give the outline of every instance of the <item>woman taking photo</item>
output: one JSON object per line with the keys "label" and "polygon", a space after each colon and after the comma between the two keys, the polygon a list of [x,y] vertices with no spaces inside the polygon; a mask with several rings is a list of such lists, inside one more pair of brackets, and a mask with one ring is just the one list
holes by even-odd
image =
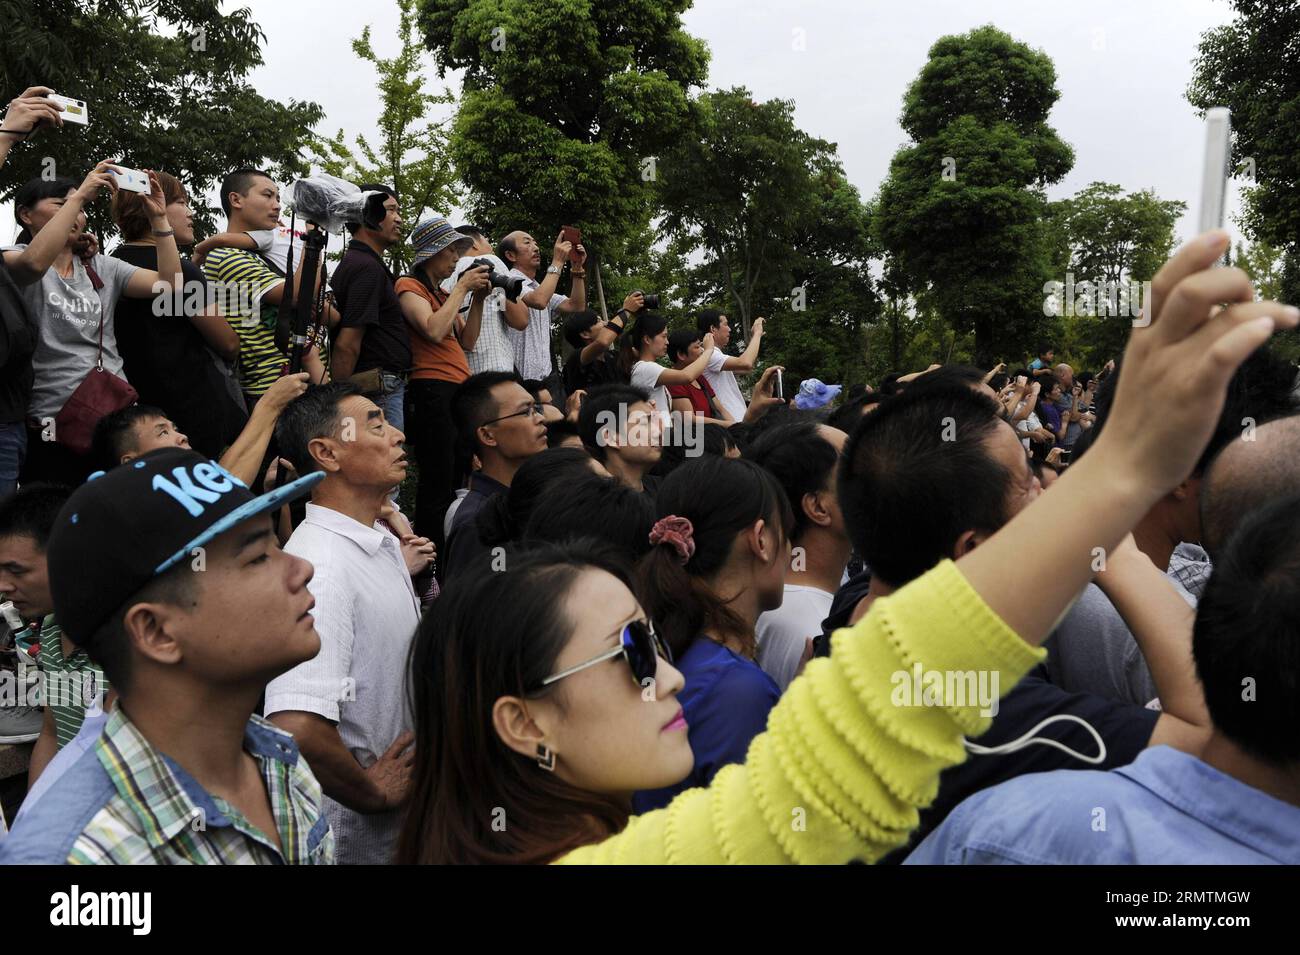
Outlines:
{"label": "woman taking photo", "polygon": [[682,369],[668,368],[658,363],[668,351],[667,319],[653,313],[642,313],[622,344],[619,360],[622,372],[633,386],[648,393],[659,414],[666,420],[673,407],[666,386],[691,383],[701,376],[707,367],[709,355],[714,347],[712,335],[707,333],[703,339],[703,347],[699,357]]}
{"label": "woman taking photo", "polygon": [[[873,862],[903,843],[937,790],[941,771],[966,759],[964,739],[979,737],[991,724],[978,703],[910,706],[895,703],[896,674],[929,671],[987,671],[1007,691],[1044,655],[1040,645],[1090,578],[1094,547],[1111,551],[1154,503],[1189,474],[1221,415],[1227,382],[1243,360],[1278,328],[1296,328],[1297,312],[1276,302],[1254,302],[1254,289],[1240,269],[1214,268],[1229,240],[1221,230],[1192,240],[1157,273],[1150,326],[1133,329],[1108,423],[1088,453],[1059,479],[1064,493],[1042,496],[957,562],[944,561],[898,591],[875,601],[861,621],[834,634],[834,655],[813,660],[791,684],[748,749],[744,763],[724,767],[709,786],[681,793],[667,808],[629,818],[631,795],[685,778],[693,765],[679,698],[683,682],[617,563],[573,546],[536,552],[442,597],[421,623],[413,648],[410,676],[416,738],[412,791],[396,858],[400,862],[541,862],[661,864]],[[1146,397],[1153,390],[1167,398],[1162,415],[1148,415]]]}
{"label": "woman taking photo", "polygon": [[[734,419],[716,399],[715,393],[706,376],[701,375],[689,384],[670,384],[667,389],[673,411],[683,416],[693,415],[704,421],[728,426],[734,423]],[[675,370],[685,370],[703,354],[702,335],[697,330],[683,329],[670,333],[668,341],[668,356]]]}
{"label": "woman taking photo", "polygon": [[99,163],[79,186],[69,178],[31,179],[15,193],[15,216],[22,229],[16,245],[4,247],[4,261],[36,318],[40,334],[33,362],[35,381],[28,410],[26,461],[21,473],[23,481],[48,480],[75,486],[83,481],[93,466],[89,458],[62,445],[52,422],[89,373],[101,364],[106,372],[125,380],[115,335],[114,314],[120,297],[153,299],[160,287],[168,292],[182,285],[180,257],[166,211],[167,202],[157,176],[149,172],[151,191],[143,200],[152,236],[157,242],[158,270],[147,270],[99,253],[94,237],[86,233],[85,205],[103,189],[117,190],[110,160]]}

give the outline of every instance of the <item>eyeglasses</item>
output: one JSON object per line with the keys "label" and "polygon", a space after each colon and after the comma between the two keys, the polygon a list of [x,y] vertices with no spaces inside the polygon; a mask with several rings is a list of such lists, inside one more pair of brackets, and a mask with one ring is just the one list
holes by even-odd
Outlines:
{"label": "eyeglasses", "polygon": [[539,402],[534,402],[524,409],[498,418],[483,422],[479,427],[485,427],[485,426],[515,417],[535,415],[539,417],[544,417],[544,405]]}
{"label": "eyeglasses", "polygon": [[672,662],[671,651],[653,629],[653,624],[648,619],[633,621],[624,626],[621,635],[620,645],[592,659],[559,672],[543,680],[536,688],[535,692],[566,677],[621,655],[625,657],[632,671],[634,682],[638,688],[645,686],[647,680],[653,680],[657,671],[657,657],[661,657],[668,662]]}

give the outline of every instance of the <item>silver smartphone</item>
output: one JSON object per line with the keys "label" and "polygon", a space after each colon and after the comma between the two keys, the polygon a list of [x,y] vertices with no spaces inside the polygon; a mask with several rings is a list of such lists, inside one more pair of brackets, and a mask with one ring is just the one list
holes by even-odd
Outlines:
{"label": "silver smartphone", "polygon": [[784,400],[784,392],[783,385],[782,370],[778,369],[775,374],[776,382],[775,380],[774,397]]}
{"label": "silver smartphone", "polygon": [[1230,112],[1227,107],[1214,107],[1207,110],[1205,116],[1206,136],[1198,234],[1223,228],[1225,224],[1225,207],[1228,181],[1230,174],[1231,135]]}

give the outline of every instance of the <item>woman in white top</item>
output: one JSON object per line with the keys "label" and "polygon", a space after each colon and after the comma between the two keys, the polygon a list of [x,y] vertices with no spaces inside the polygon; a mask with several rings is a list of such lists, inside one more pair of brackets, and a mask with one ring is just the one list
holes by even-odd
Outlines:
{"label": "woman in white top", "polygon": [[700,355],[683,369],[668,368],[657,361],[666,355],[668,348],[667,320],[650,312],[640,316],[621,346],[620,363],[632,386],[647,392],[657,411],[666,419],[673,408],[666,386],[692,383],[706,370],[714,344],[712,333],[704,335]]}

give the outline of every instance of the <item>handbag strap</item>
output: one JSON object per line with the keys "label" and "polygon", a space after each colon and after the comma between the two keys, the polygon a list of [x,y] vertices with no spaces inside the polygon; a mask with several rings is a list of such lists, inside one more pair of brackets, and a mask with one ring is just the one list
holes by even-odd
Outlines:
{"label": "handbag strap", "polygon": [[[104,312],[103,304],[101,299],[99,320],[96,370],[103,371],[102,353],[103,347]],[[97,295],[106,285],[89,262],[84,262],[83,266]]]}

